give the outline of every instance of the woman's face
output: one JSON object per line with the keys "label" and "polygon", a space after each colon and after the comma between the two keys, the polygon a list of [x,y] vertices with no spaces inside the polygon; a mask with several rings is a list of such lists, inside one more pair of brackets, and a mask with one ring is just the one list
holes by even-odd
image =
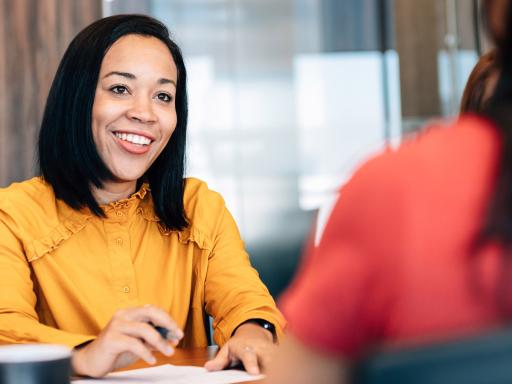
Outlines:
{"label": "woman's face", "polygon": [[115,182],[135,182],[145,173],[167,144],[177,124],[177,118],[175,106],[177,75],[177,69],[171,54],[166,45],[157,38],[137,35],[126,35],[116,41],[106,53],[101,66],[92,112],[92,132],[99,155],[115,177]]}

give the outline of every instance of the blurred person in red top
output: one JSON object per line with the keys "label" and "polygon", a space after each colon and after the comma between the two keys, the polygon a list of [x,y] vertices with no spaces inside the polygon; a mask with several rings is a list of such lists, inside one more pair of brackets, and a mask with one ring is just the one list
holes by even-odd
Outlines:
{"label": "blurred person in red top", "polygon": [[508,0],[484,1],[484,12],[496,49],[499,71],[497,84],[481,115],[471,114],[430,130],[419,138],[406,142],[396,151],[389,150],[364,164],[342,190],[317,248],[307,257],[294,281],[282,299],[282,308],[289,322],[288,334],[270,368],[268,378],[269,383],[338,383],[348,381],[348,368],[374,346],[393,343],[433,342],[503,326],[512,311],[512,286],[509,254],[512,237],[512,9]]}

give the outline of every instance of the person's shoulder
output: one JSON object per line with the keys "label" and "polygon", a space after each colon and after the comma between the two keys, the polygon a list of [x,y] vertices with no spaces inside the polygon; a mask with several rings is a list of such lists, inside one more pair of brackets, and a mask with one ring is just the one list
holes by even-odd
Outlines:
{"label": "person's shoulder", "polygon": [[189,224],[187,228],[179,233],[181,241],[194,241],[200,248],[213,250],[214,241],[219,222],[225,213],[225,204],[223,199],[220,194],[210,189],[205,182],[195,178],[185,178],[184,201],[184,209]]}
{"label": "person's shoulder", "polygon": [[501,146],[501,138],[498,130],[494,123],[485,117],[472,114],[462,116],[453,123],[450,139],[456,144],[460,151],[473,151],[478,150],[484,154],[488,154],[495,155]]}
{"label": "person's shoulder", "polygon": [[471,182],[487,175],[492,168],[494,159],[499,152],[500,139],[497,131],[489,121],[477,116],[466,116],[453,121],[441,121],[431,124],[413,137],[406,138],[399,146],[386,148],[369,159],[359,167],[342,190],[345,195],[352,190],[354,196],[365,197],[370,200],[383,201],[384,199],[397,200],[402,196],[411,194],[419,196],[431,192],[433,188],[442,189],[456,182],[460,184]]}
{"label": "person's shoulder", "polygon": [[11,230],[15,231],[20,230],[25,233],[30,233],[34,236],[39,233],[44,233],[48,228],[57,224],[58,219],[55,196],[52,187],[39,177],[34,178],[21,182],[14,183],[7,187],[0,189],[0,212],[2,217],[9,223]]}
{"label": "person's shoulder", "polygon": [[457,158],[466,156],[470,150],[472,152],[478,151],[484,153],[491,153],[496,150],[499,145],[499,137],[498,132],[490,121],[482,117],[475,115],[464,115],[452,121],[442,121],[428,125],[418,137],[405,142],[403,148],[404,156],[410,156],[415,155],[419,158],[437,158],[446,157],[452,160]]}
{"label": "person's shoulder", "polygon": [[224,204],[224,201],[222,197],[218,192],[211,190],[206,182],[196,178],[192,177],[185,178],[184,198],[185,206],[190,205],[195,205],[199,203],[216,204]]}
{"label": "person's shoulder", "polygon": [[185,179],[184,200],[184,206],[187,217],[190,221],[196,225],[202,226],[210,226],[209,224],[216,221],[219,215],[224,210],[225,206],[224,200],[220,194],[212,190],[208,187],[207,183],[199,179],[190,177]]}
{"label": "person's shoulder", "polygon": [[491,161],[496,154],[500,144],[499,136],[490,121],[474,115],[467,115],[452,121],[440,121],[429,125],[413,137],[407,138],[396,148],[388,148],[367,162],[362,168],[364,174],[387,179],[415,177],[421,176],[430,177],[435,177],[460,171],[462,166],[466,170],[468,162],[472,162],[484,166]]}
{"label": "person's shoulder", "polygon": [[55,199],[52,187],[48,184],[40,177],[33,177],[33,178],[20,182],[13,183],[7,187],[0,189],[0,208],[5,208],[8,206],[14,206],[20,209],[30,209],[35,206],[39,206],[43,207],[47,206],[49,201],[54,201]]}

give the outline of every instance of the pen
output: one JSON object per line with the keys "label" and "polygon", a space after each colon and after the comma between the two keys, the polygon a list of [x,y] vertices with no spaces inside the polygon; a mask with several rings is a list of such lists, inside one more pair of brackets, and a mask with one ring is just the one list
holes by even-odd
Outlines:
{"label": "pen", "polygon": [[172,341],[176,341],[176,342],[180,340],[179,336],[174,332],[164,327],[158,326],[150,322],[149,324],[160,334],[162,338]]}

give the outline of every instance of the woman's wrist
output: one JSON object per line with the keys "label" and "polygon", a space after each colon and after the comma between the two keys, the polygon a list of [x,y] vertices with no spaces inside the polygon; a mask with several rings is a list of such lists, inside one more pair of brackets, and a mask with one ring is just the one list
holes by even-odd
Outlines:
{"label": "woman's wrist", "polygon": [[272,340],[275,344],[277,341],[277,335],[275,327],[273,324],[263,319],[255,318],[256,319],[251,319],[247,320],[239,325],[235,330],[233,333],[233,336],[236,332],[242,325],[247,324],[253,324],[269,332],[272,336]]}
{"label": "woman's wrist", "polygon": [[232,336],[240,336],[261,337],[271,342],[274,342],[274,336],[271,331],[262,327],[254,322],[245,322],[238,326]]}
{"label": "woman's wrist", "polygon": [[75,348],[72,353],[71,360],[71,364],[73,375],[80,376],[88,376],[86,370],[83,366],[84,365],[83,352],[83,348]]}
{"label": "woman's wrist", "polygon": [[90,343],[94,341],[94,338],[78,345],[74,347],[72,352],[71,363],[73,374],[79,376],[88,376],[85,369],[84,364],[84,350]]}

